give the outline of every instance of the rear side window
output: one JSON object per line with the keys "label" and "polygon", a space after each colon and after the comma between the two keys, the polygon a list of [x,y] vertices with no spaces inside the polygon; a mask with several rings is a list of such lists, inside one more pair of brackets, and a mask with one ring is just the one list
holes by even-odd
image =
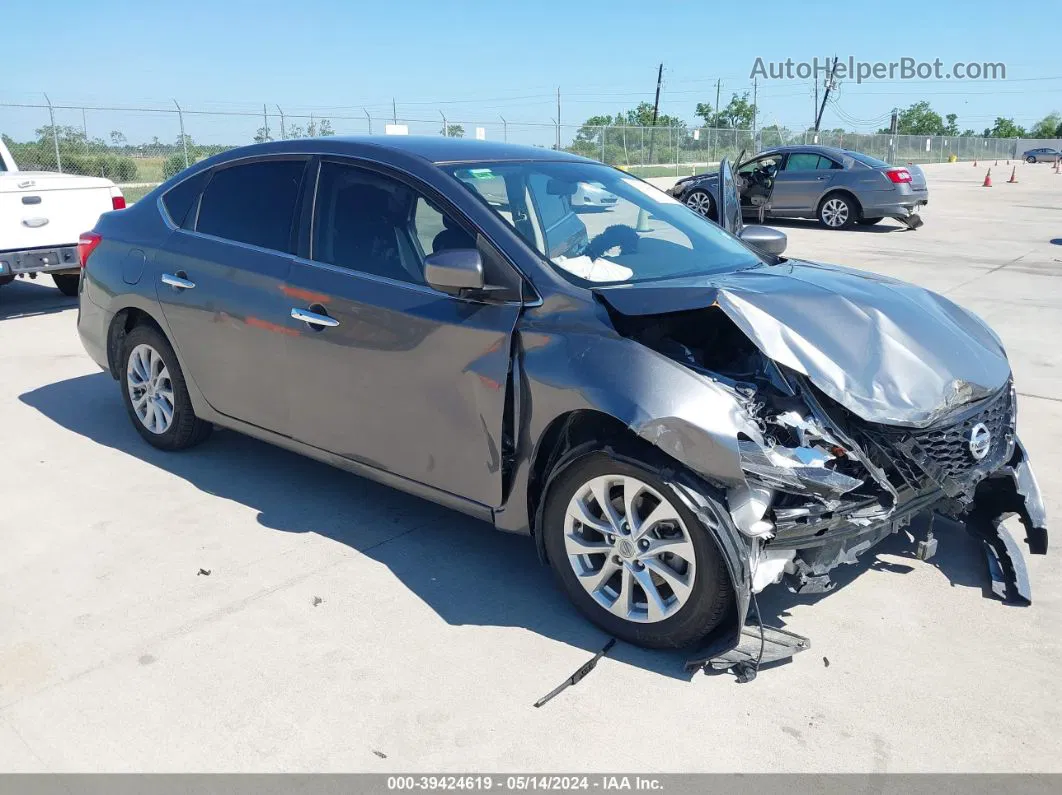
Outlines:
{"label": "rear side window", "polygon": [[218,169],[212,176],[203,193],[199,208],[196,231],[226,239],[279,251],[292,252],[292,226],[305,164],[304,160],[268,160]]}
{"label": "rear side window", "polygon": [[858,152],[847,150],[845,153],[856,161],[873,168],[889,167],[889,164],[884,161],[878,159]]}
{"label": "rear side window", "polygon": [[195,217],[194,210],[203,186],[206,181],[206,173],[202,173],[185,180],[166,192],[161,199],[174,225],[188,229],[194,226]]}

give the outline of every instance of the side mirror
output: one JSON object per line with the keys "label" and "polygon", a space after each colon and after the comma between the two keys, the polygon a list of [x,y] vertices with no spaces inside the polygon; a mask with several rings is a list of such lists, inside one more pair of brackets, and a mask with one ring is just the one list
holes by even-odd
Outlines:
{"label": "side mirror", "polygon": [[442,292],[452,295],[458,295],[467,290],[475,291],[484,289],[484,274],[481,254],[475,249],[455,249],[439,251],[426,257],[424,263],[424,277],[428,285]]}
{"label": "side mirror", "polygon": [[773,228],[757,225],[748,225],[743,228],[739,235],[743,241],[765,253],[778,256],[782,255],[787,247],[787,236],[782,232]]}

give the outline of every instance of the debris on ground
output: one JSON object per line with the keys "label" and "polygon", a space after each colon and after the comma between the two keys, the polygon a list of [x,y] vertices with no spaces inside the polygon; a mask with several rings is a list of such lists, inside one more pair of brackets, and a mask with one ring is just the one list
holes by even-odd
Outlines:
{"label": "debris on ground", "polygon": [[200,568],[198,571],[197,576],[208,576],[211,574],[211,570],[203,569],[205,568]]}
{"label": "debris on ground", "polygon": [[380,758],[384,759],[388,758],[386,754],[378,750],[374,749],[372,749],[373,754]]}
{"label": "debris on ground", "polygon": [[595,654],[594,657],[578,669],[566,680],[560,685],[545,696],[534,703],[534,708],[539,708],[545,704],[567,688],[578,683],[591,671],[595,668],[599,660],[612,649],[616,642],[615,638],[611,638],[600,651]]}
{"label": "debris on ground", "polygon": [[312,601],[312,605],[315,607],[319,605],[323,602],[323,599],[317,596],[314,596]]}

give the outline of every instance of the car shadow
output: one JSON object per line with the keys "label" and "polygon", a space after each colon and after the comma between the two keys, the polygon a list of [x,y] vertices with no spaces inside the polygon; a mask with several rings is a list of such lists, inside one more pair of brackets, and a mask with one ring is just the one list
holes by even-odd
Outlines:
{"label": "car shadow", "polygon": [[17,279],[0,287],[0,320],[49,314],[77,307],[78,301],[77,297],[67,297],[58,291],[48,276],[37,280]]}
{"label": "car shadow", "polygon": [[[764,221],[764,225],[782,228],[805,229],[813,229],[833,232],[838,231],[880,234],[906,231],[910,231],[908,227],[900,222],[890,218],[885,219],[877,224],[869,226],[855,225],[845,230],[828,230],[817,221],[808,219],[786,219],[769,217]],[[748,221],[745,223],[759,223],[756,221]]]}
{"label": "car shadow", "polygon": [[[609,638],[582,617],[554,582],[552,572],[538,562],[534,545],[527,537],[497,532],[488,524],[327,465],[234,432],[220,431],[203,446],[177,454],[159,451],[142,440],[129,421],[118,395],[118,387],[108,374],[101,372],[52,383],[22,394],[20,400],[64,428],[103,446],[118,450],[183,479],[203,492],[253,508],[262,527],[281,532],[314,533],[345,545],[387,566],[396,578],[449,624],[518,627],[595,654]],[[609,657],[671,678],[690,679],[683,666],[695,651],[651,651],[620,643],[609,652]],[[817,602],[827,594],[801,597],[776,586],[761,593],[758,604],[766,623],[784,627],[793,605]],[[903,574],[912,567],[880,560],[880,555],[902,554],[894,536],[857,564],[837,570],[840,590],[867,568]],[[942,543],[942,552],[934,562],[954,584],[971,585],[977,577],[970,556]],[[560,682],[550,682],[544,692]]]}

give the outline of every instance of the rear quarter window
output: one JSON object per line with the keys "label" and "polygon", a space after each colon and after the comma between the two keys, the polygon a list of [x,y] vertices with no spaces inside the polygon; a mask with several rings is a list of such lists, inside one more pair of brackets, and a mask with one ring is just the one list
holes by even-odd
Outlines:
{"label": "rear quarter window", "polygon": [[164,194],[162,198],[163,205],[173,224],[179,227],[188,229],[194,226],[195,216],[194,209],[198,201],[203,186],[206,182],[207,173],[204,172],[189,178],[179,183]]}

